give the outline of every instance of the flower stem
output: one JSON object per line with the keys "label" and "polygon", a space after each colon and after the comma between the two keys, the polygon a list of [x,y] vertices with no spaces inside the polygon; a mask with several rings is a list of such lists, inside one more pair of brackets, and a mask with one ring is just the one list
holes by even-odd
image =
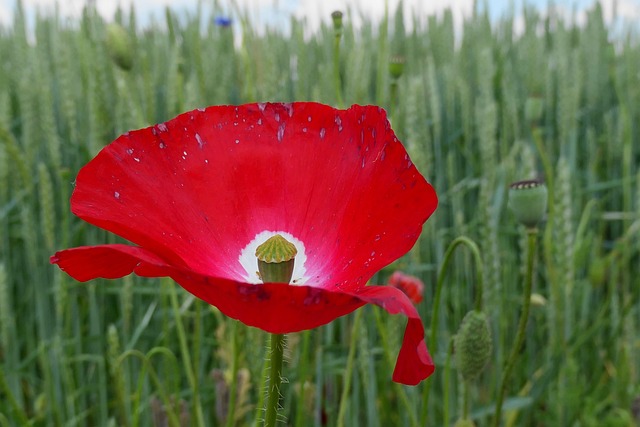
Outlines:
{"label": "flower stem", "polygon": [[275,426],[279,406],[280,396],[280,388],[282,381],[282,370],[285,339],[285,334],[271,334],[269,354],[268,357],[270,361],[269,374],[269,384],[267,390],[267,400],[265,420],[265,426],[270,427]]}
{"label": "flower stem", "polygon": [[[390,87],[390,116],[395,119],[396,115],[396,107],[398,95],[398,79],[395,78],[391,80]],[[395,122],[395,120],[392,121]]]}
{"label": "flower stem", "polygon": [[523,296],[523,305],[518,327],[516,338],[505,366],[496,405],[496,409],[494,421],[494,425],[498,427],[500,424],[502,408],[503,403],[508,381],[523,342],[527,325],[530,305],[533,279],[533,267],[534,263],[538,232],[537,228],[527,229],[528,246],[527,261],[527,267],[525,279],[525,284]]}
{"label": "flower stem", "polygon": [[342,84],[340,74],[340,51],[341,33],[336,33],[334,39],[333,62],[333,66],[334,82],[336,93],[336,102],[338,108],[344,108],[344,103],[342,95]]}
{"label": "flower stem", "polygon": [[[474,257],[476,268],[476,285],[475,308],[478,311],[482,309],[483,290],[483,266],[479,248],[475,242],[466,236],[460,236],[451,242],[444,255],[442,266],[438,275],[435,294],[433,302],[433,311],[431,321],[431,327],[429,339],[429,350],[435,355],[437,347],[437,331],[439,315],[439,311],[442,286],[446,277],[447,268],[452,258],[453,253],[459,245],[464,245],[468,247]],[[428,411],[428,405],[432,378],[426,379],[422,399],[423,401],[421,419],[421,425],[425,425]]]}

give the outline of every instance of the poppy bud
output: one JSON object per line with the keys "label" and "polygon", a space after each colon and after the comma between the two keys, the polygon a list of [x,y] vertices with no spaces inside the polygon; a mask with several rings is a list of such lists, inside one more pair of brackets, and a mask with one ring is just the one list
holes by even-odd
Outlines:
{"label": "poppy bud", "polygon": [[458,331],[454,339],[457,367],[465,381],[469,381],[473,380],[479,376],[488,362],[492,352],[492,341],[491,334],[486,316],[483,312],[474,310],[466,314]]}
{"label": "poppy bud", "polygon": [[423,298],[424,288],[424,284],[419,278],[405,274],[400,271],[395,271],[390,277],[387,285],[398,288],[406,294],[415,305],[421,302]]}
{"label": "poppy bud", "polygon": [[535,228],[545,215],[547,206],[547,188],[541,181],[535,180],[527,180],[513,183],[510,187],[509,194],[509,205],[517,220],[528,228]]}
{"label": "poppy bud", "polygon": [[389,66],[389,70],[390,74],[393,79],[398,79],[402,75],[404,70],[405,58],[399,55],[395,55],[390,58]]}
{"label": "poppy bud", "polygon": [[126,71],[130,70],[133,66],[133,60],[134,60],[132,43],[128,33],[126,31],[121,25],[115,23],[107,25],[106,29],[106,48],[109,55],[117,66]]}
{"label": "poppy bud", "polygon": [[332,12],[331,16],[333,21],[334,29],[336,32],[341,34],[343,26],[343,20],[342,22],[343,14],[341,11],[335,10],[337,11]]}
{"label": "poppy bud", "polygon": [[297,254],[297,250],[295,246],[280,235],[276,234],[257,247],[255,255],[258,259],[258,269],[262,280],[266,283],[289,283],[293,275],[295,257]]}

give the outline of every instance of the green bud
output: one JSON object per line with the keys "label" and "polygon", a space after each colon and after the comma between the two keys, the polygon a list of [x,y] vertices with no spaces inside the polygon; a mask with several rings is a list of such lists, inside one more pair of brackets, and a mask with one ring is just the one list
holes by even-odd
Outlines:
{"label": "green bud", "polygon": [[474,310],[468,313],[464,318],[459,330],[454,339],[456,359],[457,366],[464,380],[469,381],[476,379],[484,369],[490,358],[492,351],[492,341],[491,334],[486,316],[483,312]]}
{"label": "green bud", "polygon": [[258,269],[263,282],[276,283],[289,283],[293,274],[295,257],[297,254],[297,250],[295,246],[280,235],[276,234],[257,247],[255,255],[258,259]]}
{"label": "green bud", "polygon": [[343,13],[337,10],[331,13],[331,15],[334,27],[334,30],[341,33],[343,26]]}
{"label": "green bud", "polygon": [[106,39],[105,41],[108,54],[117,66],[126,71],[130,70],[133,66],[134,57],[133,46],[130,36],[122,26],[116,23],[111,23],[106,28]]}
{"label": "green bud", "polygon": [[389,71],[392,78],[397,79],[403,74],[405,62],[405,58],[403,56],[395,55],[390,58],[389,67]]}
{"label": "green bud", "polygon": [[517,220],[528,228],[535,228],[540,221],[544,218],[547,206],[547,188],[541,181],[535,180],[529,180],[525,181],[521,181],[511,184],[509,192],[509,205]]}

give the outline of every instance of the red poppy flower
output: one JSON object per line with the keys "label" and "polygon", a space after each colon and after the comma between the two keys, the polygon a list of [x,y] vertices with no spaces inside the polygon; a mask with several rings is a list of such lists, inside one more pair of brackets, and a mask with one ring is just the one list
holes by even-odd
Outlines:
{"label": "red poppy flower", "polygon": [[423,299],[424,287],[424,283],[417,277],[405,274],[400,271],[395,271],[390,277],[388,281],[388,285],[402,290],[410,299],[415,304],[420,303]]}
{"label": "red poppy flower", "polygon": [[[165,123],[126,133],[105,148],[79,172],[71,201],[71,211],[82,219],[133,242],[136,246],[119,244],[75,248],[57,252],[50,260],[80,282],[100,277],[114,279],[133,273],[146,277],[170,277],[186,290],[243,323],[274,333],[286,333],[319,327],[368,303],[377,304],[392,314],[402,313],[409,319],[393,377],[394,381],[415,385],[435,370],[424,341],[424,328],[415,307],[403,292],[389,286],[366,286],[373,274],[408,251],[416,241],[424,223],[438,205],[434,189],[422,178],[393,132],[382,108],[357,105],[342,111],[318,103],[294,103],[212,107],[183,114]],[[297,246],[292,284],[261,283],[257,274],[256,247],[275,234],[280,234]]]}

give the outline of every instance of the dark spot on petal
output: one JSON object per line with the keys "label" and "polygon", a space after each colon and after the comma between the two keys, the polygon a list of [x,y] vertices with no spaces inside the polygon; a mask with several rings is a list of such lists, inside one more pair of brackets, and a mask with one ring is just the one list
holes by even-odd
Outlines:
{"label": "dark spot on petal", "polygon": [[254,296],[256,300],[261,301],[266,300],[270,298],[270,293],[265,290],[264,286],[258,285],[238,285],[237,289],[239,294],[250,297]]}
{"label": "dark spot on petal", "polygon": [[324,297],[322,290],[311,287],[307,287],[307,295],[303,301],[303,305],[313,305],[318,304],[323,302],[327,303]]}

